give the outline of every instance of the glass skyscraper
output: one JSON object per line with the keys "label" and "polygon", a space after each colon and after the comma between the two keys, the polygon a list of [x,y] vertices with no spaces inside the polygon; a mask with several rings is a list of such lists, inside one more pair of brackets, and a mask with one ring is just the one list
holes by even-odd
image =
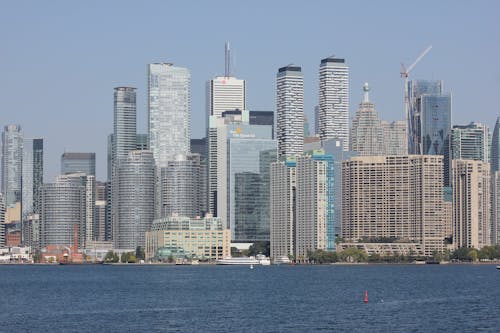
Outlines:
{"label": "glass skyscraper", "polygon": [[228,219],[233,241],[269,241],[269,173],[270,163],[277,160],[277,142],[272,139],[271,126],[264,126],[244,124],[229,124],[227,128],[227,193]]}
{"label": "glass skyscraper", "polygon": [[23,148],[23,171],[22,169],[23,176],[22,183],[23,181],[22,190],[22,216],[23,218],[32,213],[38,214],[40,213],[41,199],[40,188],[43,183],[43,139],[24,139]]}
{"label": "glass skyscraper", "polygon": [[452,103],[450,94],[443,94],[442,81],[413,80],[408,82],[409,110],[409,119],[408,148],[410,154],[429,155],[444,155],[444,185],[449,186],[451,181],[450,160],[451,116]]}
{"label": "glass skyscraper", "polygon": [[155,160],[155,164],[159,167],[166,167],[169,161],[174,160],[177,154],[188,154],[190,146],[190,73],[188,69],[179,67],[175,67],[169,63],[156,63],[148,65],[148,116],[149,120],[148,124],[150,145],[150,149],[152,152]]}
{"label": "glass skyscraper", "polygon": [[20,125],[6,125],[2,134],[2,185],[1,192],[3,193],[6,207],[13,205],[17,202],[21,203],[22,189],[22,165],[23,143],[23,138]]}

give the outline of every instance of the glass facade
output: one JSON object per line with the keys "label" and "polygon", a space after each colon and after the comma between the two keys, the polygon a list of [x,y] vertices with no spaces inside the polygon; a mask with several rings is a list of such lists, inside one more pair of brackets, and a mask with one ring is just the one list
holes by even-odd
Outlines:
{"label": "glass facade", "polygon": [[148,126],[149,132],[150,148],[153,153],[156,165],[160,167],[166,167],[168,162],[175,159],[176,154],[188,154],[190,146],[190,74],[189,70],[185,68],[175,67],[172,64],[166,63],[149,64],[148,116],[149,120]]}
{"label": "glass facade", "polygon": [[6,125],[2,134],[2,187],[1,191],[4,195],[5,203],[6,208],[13,205],[17,202],[21,202],[22,184],[22,165],[23,143],[23,138],[20,125]]}
{"label": "glass facade", "polygon": [[[277,160],[277,142],[272,139],[271,126],[263,126],[243,124],[232,124],[227,126],[228,134],[228,179],[227,183],[228,191],[228,219],[232,235],[232,240],[239,241],[250,241],[269,240],[269,174],[270,162]],[[260,205],[253,206],[256,202]]]}

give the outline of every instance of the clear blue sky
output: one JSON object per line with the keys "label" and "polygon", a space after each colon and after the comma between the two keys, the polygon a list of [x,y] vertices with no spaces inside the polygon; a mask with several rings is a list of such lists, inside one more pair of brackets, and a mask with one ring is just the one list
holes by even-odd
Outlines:
{"label": "clear blue sky", "polygon": [[153,62],[170,62],[190,69],[192,77],[192,137],[204,137],[205,81],[224,71],[224,41],[231,41],[236,59],[236,76],[247,80],[247,104],[249,109],[275,110],[275,75],[279,67],[291,63],[302,65],[305,82],[305,111],[313,125],[313,109],[318,100],[318,67],[321,59],[333,54],[345,58],[350,67],[351,99],[351,118],[362,98],[362,85],[366,80],[372,87],[371,97],[382,119],[391,120],[403,119],[403,86],[399,74],[401,61],[408,65],[430,44],[434,47],[412,72],[412,78],[444,80],[444,88],[453,94],[453,123],[458,125],[478,120],[492,127],[500,111],[498,100],[500,84],[500,1],[64,1],[1,1],[0,7],[0,125],[20,123],[26,137],[45,137],[46,181],[52,181],[59,171],[60,155],[65,151],[92,151],[97,153],[99,179],[106,178],[106,137],[112,131],[113,87],[128,85],[138,88],[138,130],[146,133],[147,125],[146,112],[147,64]]}

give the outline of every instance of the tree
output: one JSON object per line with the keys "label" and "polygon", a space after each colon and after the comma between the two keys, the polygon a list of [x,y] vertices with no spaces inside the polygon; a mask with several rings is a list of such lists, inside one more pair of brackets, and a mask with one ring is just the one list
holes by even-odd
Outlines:
{"label": "tree", "polygon": [[124,263],[134,263],[138,260],[137,259],[135,255],[134,252],[123,252],[121,256],[121,262]]}
{"label": "tree", "polygon": [[135,257],[139,260],[145,260],[145,254],[144,249],[141,248],[143,247],[137,246],[135,253]]}
{"label": "tree", "polygon": [[366,252],[362,250],[355,247],[350,247],[339,253],[338,254],[339,259],[346,262],[365,262],[368,260],[368,256]]}
{"label": "tree", "polygon": [[117,263],[119,260],[118,254],[114,253],[111,249],[110,251],[108,251],[104,259],[105,262],[112,263]]}
{"label": "tree", "polygon": [[250,256],[254,256],[260,253],[266,255],[264,256],[269,256],[270,254],[270,242],[266,241],[258,241],[253,243],[250,247],[248,251],[248,255]]}

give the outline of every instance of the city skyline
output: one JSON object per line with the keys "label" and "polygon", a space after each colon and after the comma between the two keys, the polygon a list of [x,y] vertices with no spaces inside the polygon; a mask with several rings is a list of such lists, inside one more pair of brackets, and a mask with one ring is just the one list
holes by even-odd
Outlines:
{"label": "city skyline", "polygon": [[[180,13],[169,20],[160,20],[162,9],[151,13],[149,7],[131,3],[118,8],[111,3],[69,4],[58,2],[43,5],[36,3],[3,5],[0,16],[6,51],[2,56],[0,67],[4,78],[0,84],[0,124],[21,124],[25,136],[45,138],[46,180],[52,180],[58,173],[58,158],[65,151],[91,151],[97,153],[97,179],[106,179],[106,136],[112,132],[113,88],[117,86],[137,86],[138,133],[145,133],[147,125],[147,64],[157,62],[172,62],[191,71],[192,77],[192,137],[199,138],[205,135],[205,81],[224,73],[224,41],[231,41],[233,53],[233,74],[247,82],[247,109],[274,109],[274,89],[276,69],[289,62],[301,64],[304,75],[304,112],[313,123],[313,109],[318,103],[318,68],[321,59],[333,55],[346,59],[350,69],[350,87],[357,87],[367,80],[373,88],[372,97],[381,118],[392,121],[404,119],[403,81],[399,76],[400,62],[410,65],[427,45],[434,45],[432,49],[410,75],[410,79],[444,80],[444,90],[453,93],[453,124],[466,124],[474,120],[492,128],[496,119],[495,93],[499,85],[498,63],[493,60],[499,49],[496,41],[500,27],[494,16],[499,3],[480,3],[471,8],[466,2],[447,2],[433,3],[429,1],[416,8],[407,4],[400,5],[363,3],[364,11],[358,12],[359,4],[323,4],[324,10],[317,12],[317,6],[296,3],[292,16],[304,22],[295,26],[287,25],[289,34],[283,36],[278,28],[284,19],[274,15],[284,2],[243,4],[236,9],[222,2],[211,5],[173,4],[169,10]],[[408,24],[425,17],[440,18],[440,28]],[[330,14],[337,10],[356,13],[357,20],[340,17],[333,23]],[[342,25],[343,34],[335,34],[325,43],[323,30]],[[464,58],[476,64],[475,70],[464,76],[462,69]],[[359,99],[350,94],[349,120],[353,117]],[[259,24],[236,24],[247,20],[249,15],[259,15]],[[135,22],[122,27],[120,16]],[[199,26],[208,25],[209,21],[213,28],[200,32]],[[125,42],[131,38],[136,41],[133,48]],[[173,36],[162,37],[165,32],[174,30]],[[87,25],[88,17],[92,17],[93,27]],[[216,18],[224,16],[224,20],[212,20],[210,13]],[[31,92],[30,98],[24,98],[26,90]],[[314,15],[315,20],[301,20]],[[22,14],[23,27],[18,21]],[[180,25],[185,29],[172,29]],[[45,59],[39,63],[32,59]],[[224,26],[232,26],[230,32]]]}

